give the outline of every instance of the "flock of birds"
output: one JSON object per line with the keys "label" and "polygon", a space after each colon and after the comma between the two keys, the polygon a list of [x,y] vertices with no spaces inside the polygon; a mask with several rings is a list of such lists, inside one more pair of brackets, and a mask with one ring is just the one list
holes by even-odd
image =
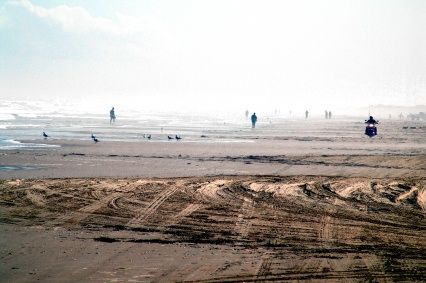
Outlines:
{"label": "flock of birds", "polygon": [[[178,135],[172,136],[169,135],[167,136],[168,140],[172,140],[176,139],[177,140],[181,140],[182,138],[182,137]],[[99,141],[99,139],[93,134],[91,134],[91,139],[96,143],[100,142]],[[152,137],[151,134],[143,134],[143,138],[146,139],[151,140]],[[42,134],[44,138],[45,139],[46,139],[50,136],[43,132]]]}
{"label": "flock of birds", "polygon": [[[172,139],[181,140],[182,138],[182,137],[178,135],[173,136],[175,137],[169,135],[167,136],[168,140],[174,140]],[[142,135],[144,139],[152,140],[150,139],[152,138],[151,134],[144,134]]]}

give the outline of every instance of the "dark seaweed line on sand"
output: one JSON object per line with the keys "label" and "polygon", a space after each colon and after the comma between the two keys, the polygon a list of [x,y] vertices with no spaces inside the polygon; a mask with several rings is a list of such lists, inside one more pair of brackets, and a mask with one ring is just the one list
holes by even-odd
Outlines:
{"label": "dark seaweed line on sand", "polygon": [[[208,161],[217,162],[217,161],[221,162],[226,161],[248,163],[252,162],[261,163],[272,163],[290,165],[303,165],[307,166],[311,165],[334,166],[359,167],[373,168],[380,169],[410,169],[410,168],[399,166],[394,166],[372,165],[367,164],[346,162],[340,163],[328,163],[324,161],[311,161],[295,160],[284,158],[280,156],[251,155],[239,157],[233,157],[229,156],[223,157],[194,157],[178,155],[176,156],[152,156],[116,154],[102,155],[92,155],[81,153],[70,153],[66,154],[63,154],[63,157],[72,156],[97,157],[105,157],[128,158],[136,158],[159,159],[177,159],[197,161],[204,162]],[[420,167],[415,170],[426,170],[426,167]]]}
{"label": "dark seaweed line on sand", "polygon": [[[243,157],[234,157],[228,156],[221,158],[215,157],[211,157],[207,159],[199,158],[198,161],[221,161],[244,162],[271,163],[274,163],[290,165],[312,165],[335,166],[362,167],[372,168],[395,169],[411,169],[406,167],[396,166],[388,166],[372,165],[357,163],[349,163],[345,162],[341,163],[329,163],[322,161],[310,161],[294,160],[278,157],[280,156],[258,156],[250,155]],[[416,169],[419,170],[426,170],[424,167]]]}

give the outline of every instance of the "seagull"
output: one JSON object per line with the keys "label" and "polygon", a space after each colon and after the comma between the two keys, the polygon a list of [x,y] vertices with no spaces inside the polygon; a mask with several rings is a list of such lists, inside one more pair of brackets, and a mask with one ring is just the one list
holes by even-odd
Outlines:
{"label": "seagull", "polygon": [[43,136],[45,139],[49,137],[45,132],[43,132]]}
{"label": "seagull", "polygon": [[91,137],[93,140],[97,138],[92,134]]}
{"label": "seagull", "polygon": [[93,139],[93,140],[95,143],[99,142],[99,141],[96,137],[94,138]]}
{"label": "seagull", "polygon": [[178,140],[183,139],[179,136],[177,135],[175,136],[176,140]]}
{"label": "seagull", "polygon": [[169,136],[167,136],[170,141],[171,139],[172,141],[173,137]]}
{"label": "seagull", "polygon": [[150,140],[151,139],[151,135],[148,135],[147,138],[148,139]]}

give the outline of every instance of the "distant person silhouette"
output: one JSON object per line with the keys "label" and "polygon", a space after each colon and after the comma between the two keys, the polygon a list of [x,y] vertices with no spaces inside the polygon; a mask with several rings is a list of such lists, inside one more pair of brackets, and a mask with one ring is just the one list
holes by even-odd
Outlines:
{"label": "distant person silhouette", "polygon": [[249,114],[249,110],[246,110],[245,113],[245,117],[248,118]]}
{"label": "distant person silhouette", "polygon": [[404,116],[401,112],[399,115],[399,119],[401,120],[405,117]]}
{"label": "distant person silhouette", "polygon": [[253,113],[252,117],[251,115],[252,128],[255,128],[255,125],[257,121],[257,118],[256,113]]}
{"label": "distant person silhouette", "polygon": [[309,112],[307,109],[305,112],[305,119],[307,119],[309,114]]}
{"label": "distant person silhouette", "polygon": [[[377,122],[379,121],[377,121],[372,117],[374,116],[369,116],[369,119],[364,122],[367,124],[372,124],[374,126],[379,123]],[[369,127],[367,126],[365,130],[365,134],[368,135]],[[377,135],[377,129],[375,126],[374,129],[374,135]]]}
{"label": "distant person silhouette", "polygon": [[367,119],[365,123],[370,124],[378,124],[378,122],[372,117],[374,116],[369,116],[369,117],[368,121]]}
{"label": "distant person silhouette", "polygon": [[332,117],[332,113],[330,110],[328,113],[328,119],[331,119]]}
{"label": "distant person silhouette", "polygon": [[110,111],[110,124],[115,123],[115,119],[116,119],[114,107],[112,107],[112,109]]}
{"label": "distant person silhouette", "polygon": [[329,117],[328,112],[329,111],[325,110],[325,119],[328,119]]}

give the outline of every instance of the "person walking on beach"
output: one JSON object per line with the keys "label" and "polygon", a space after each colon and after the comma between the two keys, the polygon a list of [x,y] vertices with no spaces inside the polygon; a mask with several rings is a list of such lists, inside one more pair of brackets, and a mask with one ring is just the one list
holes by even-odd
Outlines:
{"label": "person walking on beach", "polygon": [[252,117],[251,115],[252,128],[255,128],[255,125],[257,121],[257,118],[256,113],[253,113]]}
{"label": "person walking on beach", "polygon": [[249,114],[249,110],[246,110],[245,115],[246,118],[248,118]]}
{"label": "person walking on beach", "polygon": [[307,109],[305,112],[305,119],[307,119],[309,114],[309,112]]}
{"label": "person walking on beach", "polygon": [[332,115],[332,112],[330,110],[328,113],[328,119],[331,119]]}
{"label": "person walking on beach", "polygon": [[325,119],[328,119],[329,117],[328,112],[329,111],[325,110]]}
{"label": "person walking on beach", "polygon": [[112,109],[110,111],[110,124],[115,123],[115,119],[116,119],[114,107],[112,107]]}

